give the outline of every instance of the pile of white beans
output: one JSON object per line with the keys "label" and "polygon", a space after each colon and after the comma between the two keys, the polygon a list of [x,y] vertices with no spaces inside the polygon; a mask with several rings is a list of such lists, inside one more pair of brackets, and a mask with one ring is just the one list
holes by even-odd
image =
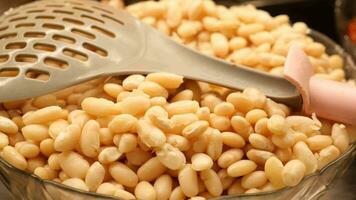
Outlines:
{"label": "pile of white beans", "polygon": [[355,139],[355,127],[350,127],[324,120],[319,121],[316,116],[310,117],[292,114],[287,106],[274,102],[256,89],[250,88],[240,92],[226,91],[222,93],[215,92],[212,87],[189,80],[185,80],[180,76],[161,72],[147,75],[131,75],[123,79],[117,78],[98,79],[54,93],[28,100],[4,103],[0,107],[0,143],[1,157],[16,168],[33,173],[43,179],[51,180],[82,190],[129,199],[162,200],[205,199],[225,195],[271,191],[287,186],[295,186],[307,175],[315,172],[340,156]]}
{"label": "pile of white beans", "polygon": [[[222,5],[217,5],[211,0],[162,0],[158,1],[144,1],[129,5],[125,9],[133,15],[180,43],[184,44],[205,54],[218,57],[225,60],[233,63],[240,64],[256,69],[268,72],[280,76],[283,74],[283,68],[289,47],[293,44],[297,44],[302,47],[311,60],[315,73],[321,78],[339,81],[345,81],[345,74],[343,70],[344,63],[342,58],[338,55],[329,55],[325,52],[326,48],[323,44],[315,41],[308,36],[309,30],[308,26],[303,22],[297,22],[291,25],[287,15],[280,15],[273,17],[267,12],[256,8],[251,5],[247,5],[233,6],[228,8]],[[105,0],[102,2],[119,9],[124,7],[121,0]],[[350,84],[355,85],[355,81],[350,81]]]}

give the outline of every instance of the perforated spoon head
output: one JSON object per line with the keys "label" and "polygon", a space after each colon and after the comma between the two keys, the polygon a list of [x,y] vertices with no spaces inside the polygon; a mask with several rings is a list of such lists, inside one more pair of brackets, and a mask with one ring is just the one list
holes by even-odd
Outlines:
{"label": "perforated spoon head", "polygon": [[137,58],[141,52],[140,34],[137,30],[139,25],[134,18],[124,12],[118,12],[108,7],[103,8],[100,3],[92,1],[68,0],[48,0],[30,3],[8,11],[5,15],[0,17],[0,81],[1,101],[13,100],[41,95],[105,74],[109,74],[115,66],[119,66],[124,63],[128,64]]}
{"label": "perforated spoon head", "polygon": [[134,73],[146,73],[160,71],[175,73],[189,78],[216,84],[240,90],[250,87],[258,88],[277,101],[300,107],[301,103],[300,94],[293,85],[284,79],[244,67],[237,67],[221,60],[203,55],[171,40],[167,37],[144,24],[124,11],[111,8],[94,1],[72,0],[42,0],[27,4],[9,11],[0,18],[0,102],[26,98],[42,95],[103,75],[126,75]]}

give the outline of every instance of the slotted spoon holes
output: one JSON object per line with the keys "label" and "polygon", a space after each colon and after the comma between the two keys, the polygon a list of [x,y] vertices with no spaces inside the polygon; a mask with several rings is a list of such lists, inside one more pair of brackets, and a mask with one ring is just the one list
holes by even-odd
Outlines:
{"label": "slotted spoon holes", "polygon": [[108,52],[104,49],[93,44],[92,44],[85,42],[82,46],[86,49],[98,55],[103,57],[107,57],[108,56]]}
{"label": "slotted spoon holes", "polygon": [[64,30],[65,27],[62,25],[54,23],[45,23],[41,26],[44,28],[49,29],[60,30]]}
{"label": "slotted spoon holes", "polygon": [[7,67],[5,68],[0,68],[0,78],[10,78],[17,77],[19,75],[20,71],[18,68],[14,67]]}
{"label": "slotted spoon holes", "polygon": [[82,52],[69,48],[64,48],[62,52],[64,55],[70,57],[79,61],[84,62],[88,60],[88,55]]}
{"label": "slotted spoon holes", "polygon": [[[17,19],[11,25],[11,27],[21,28],[31,27],[25,23],[33,19],[36,27],[28,31],[22,29],[15,33],[8,35],[1,35],[5,32],[0,32],[0,37],[6,38],[10,37],[36,38],[27,45],[25,52],[32,53],[27,51],[27,47],[38,51],[37,52],[41,51],[52,53],[50,58],[57,58],[56,55],[63,59],[56,60],[43,58],[38,53],[38,58],[17,58],[17,63],[34,63],[33,66],[42,65],[39,67],[50,67],[60,69],[67,69],[70,65],[74,65],[74,59],[80,62],[87,62],[91,56],[100,56],[101,58],[109,56],[109,47],[101,46],[99,42],[104,41],[110,41],[109,39],[115,38],[117,33],[113,31],[117,27],[116,23],[123,25],[124,23],[112,16],[116,14],[108,9],[97,9],[92,6],[91,2],[87,4],[77,5],[72,4],[61,7],[42,5],[38,4],[38,7],[32,7],[31,10],[27,8],[16,16],[9,17],[6,21],[21,17],[22,13],[29,12],[27,20]],[[40,38],[50,39],[49,44],[55,44],[51,46],[47,46],[39,43],[46,43],[45,39],[35,39]],[[109,28],[104,25],[116,26],[114,29]],[[53,4],[62,4],[61,2],[53,1]],[[46,10],[42,14],[38,11],[42,9]],[[83,9],[75,9],[72,7],[85,8]],[[74,48],[76,44],[80,48]],[[80,16],[86,16],[81,19]]]}
{"label": "slotted spoon holes", "polygon": [[123,25],[126,24],[122,21],[114,17],[109,16],[109,15],[104,14],[100,15],[104,18],[111,20],[113,22],[115,22],[119,24],[119,25]]}
{"label": "slotted spoon holes", "polygon": [[26,13],[30,14],[31,13],[42,13],[46,10],[44,9],[29,9],[31,10],[27,10]]}
{"label": "slotted spoon holes", "polygon": [[77,35],[88,39],[93,40],[96,38],[94,34],[92,34],[87,31],[80,29],[76,28],[72,28],[74,29],[71,29],[71,32]]}
{"label": "slotted spoon holes", "polygon": [[16,24],[15,27],[16,28],[30,28],[35,26],[35,23],[18,23],[20,24]]}
{"label": "slotted spoon holes", "polygon": [[63,5],[57,4],[48,4],[44,6],[46,7],[59,8],[65,7]]}
{"label": "slotted spoon holes", "polygon": [[8,43],[5,47],[5,49],[23,49],[28,45],[24,42],[12,42]]}
{"label": "slotted spoon holes", "polygon": [[43,32],[29,31],[30,32],[25,32],[24,35],[24,37],[31,38],[41,38],[45,37],[45,33]]}
{"label": "slotted spoon holes", "polygon": [[88,19],[92,21],[100,23],[105,24],[105,21],[102,20],[97,17],[88,15],[86,14],[82,14],[81,17],[82,18]]}
{"label": "slotted spoon holes", "polygon": [[38,58],[36,55],[30,54],[19,54],[15,56],[15,61],[20,64],[33,63],[37,62]]}
{"label": "slotted spoon holes", "polygon": [[50,20],[52,20],[56,18],[55,16],[47,15],[39,15],[35,17],[35,19]]}
{"label": "slotted spoon holes", "polygon": [[0,32],[7,30],[9,27],[10,26],[4,26],[0,27]]}
{"label": "slotted spoon holes", "polygon": [[92,28],[91,29],[99,33],[107,36],[113,38],[115,38],[115,34],[112,32],[104,28],[94,25],[90,27]]}
{"label": "slotted spoon holes", "polygon": [[47,52],[54,52],[56,50],[56,46],[51,44],[43,43],[35,43],[33,46],[34,49]]}
{"label": "slotted spoon holes", "polygon": [[3,39],[15,38],[17,35],[17,33],[13,32],[14,33],[9,33],[1,34],[0,36],[0,40]]}
{"label": "slotted spoon holes", "polygon": [[15,22],[25,20],[29,17],[25,16],[19,16],[21,17],[17,17],[11,18],[10,17],[9,22]]}
{"label": "slotted spoon holes", "polygon": [[33,69],[28,69],[25,74],[26,79],[39,81],[46,82],[50,79],[50,73],[47,72],[43,70]]}
{"label": "slotted spoon holes", "polygon": [[53,13],[57,13],[61,14],[72,15],[75,13],[70,11],[64,10],[55,9],[54,11],[53,9]]}
{"label": "slotted spoon holes", "polygon": [[53,68],[62,69],[67,69],[69,66],[68,62],[64,60],[58,58],[50,57],[46,57],[43,62],[46,66]]}
{"label": "slotted spoon holes", "polygon": [[75,19],[67,17],[65,17],[61,20],[64,22],[71,23],[72,24],[81,26],[84,25],[84,22],[80,20]]}
{"label": "slotted spoon holes", "polygon": [[9,55],[0,55],[0,64],[3,63],[7,62],[9,59]]}

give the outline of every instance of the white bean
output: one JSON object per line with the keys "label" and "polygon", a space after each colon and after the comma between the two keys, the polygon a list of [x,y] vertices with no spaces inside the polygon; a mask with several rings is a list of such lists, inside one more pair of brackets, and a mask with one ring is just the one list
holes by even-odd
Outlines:
{"label": "white bean", "polygon": [[18,132],[18,128],[16,124],[11,120],[5,117],[1,116],[0,117],[0,131],[7,134],[16,134]]}
{"label": "white bean", "polygon": [[10,146],[7,146],[3,148],[2,152],[2,156],[4,159],[4,160],[8,162],[12,165],[19,169],[24,170],[26,169],[28,164],[27,163],[26,159],[18,152],[17,151],[14,147]]}
{"label": "white bean", "polygon": [[179,184],[181,189],[185,196],[190,197],[196,196],[197,195],[199,191],[198,182],[198,176],[196,172],[193,169],[190,164],[188,164],[181,170],[180,171],[178,177]]}
{"label": "white bean", "polygon": [[133,171],[128,167],[124,164],[119,162],[115,162],[109,166],[109,172],[112,177],[119,183],[123,185],[128,187],[132,187],[136,186],[138,182],[138,178],[135,172]]}
{"label": "white bean", "polygon": [[100,185],[103,181],[104,180],[105,170],[103,166],[98,162],[94,162],[89,168],[86,175],[85,180],[85,182],[90,191],[95,192]]}
{"label": "white bean", "polygon": [[205,186],[211,195],[215,196],[219,196],[221,195],[223,191],[223,187],[219,177],[215,171],[211,169],[208,169],[201,172],[200,173],[200,177],[204,183]]}
{"label": "white bean", "polygon": [[166,143],[160,147],[157,150],[156,148],[156,153],[157,157],[161,163],[169,169],[174,170],[176,170],[182,168],[186,163],[186,159],[184,154],[177,148],[167,143]]}
{"label": "white bean", "polygon": [[82,134],[80,136],[80,146],[83,152],[83,154],[89,157],[94,157],[98,155],[100,146],[100,141],[99,134],[100,126],[98,122],[94,120],[89,120],[84,126],[82,132]]}
{"label": "white bean", "polygon": [[86,160],[79,154],[75,152],[71,151],[67,151],[60,154],[60,165],[63,171],[69,176],[73,178],[77,178],[84,179],[84,178],[86,175],[89,168],[89,164],[87,160]]}

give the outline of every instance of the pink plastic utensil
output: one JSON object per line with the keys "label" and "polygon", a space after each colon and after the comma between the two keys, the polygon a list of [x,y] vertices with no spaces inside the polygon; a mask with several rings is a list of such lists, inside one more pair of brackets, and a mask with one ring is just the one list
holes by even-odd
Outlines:
{"label": "pink plastic utensil", "polygon": [[317,116],[349,124],[356,124],[356,87],[351,86],[344,83],[328,80],[324,80],[316,77],[312,77],[313,73],[313,68],[310,61],[302,49],[296,46],[292,46],[289,50],[284,69],[284,77],[297,87],[303,99],[303,111],[308,114],[316,113]]}

